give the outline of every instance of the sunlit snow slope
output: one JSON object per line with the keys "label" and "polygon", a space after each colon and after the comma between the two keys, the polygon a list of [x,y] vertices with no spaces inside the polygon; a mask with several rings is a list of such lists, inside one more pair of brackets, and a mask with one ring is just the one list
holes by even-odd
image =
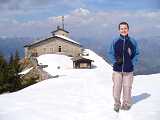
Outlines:
{"label": "sunlit snow slope", "polygon": [[[120,111],[118,114],[113,111],[112,85],[112,67],[107,63],[103,59],[93,52],[89,50],[86,50],[89,52],[89,56],[85,56],[95,61],[91,64],[93,64],[93,69],[72,69],[72,63],[71,58],[61,55],[52,55],[54,54],[43,55],[38,58],[38,62],[42,64],[48,65],[48,67],[44,69],[49,73],[53,75],[59,75],[59,77],[45,80],[22,90],[14,93],[0,95],[0,120],[160,120],[160,93],[159,95],[160,87],[160,74],[151,75],[135,76],[134,80],[132,93],[133,97],[133,104],[132,108],[128,111]],[[61,69],[56,69],[59,67]]]}

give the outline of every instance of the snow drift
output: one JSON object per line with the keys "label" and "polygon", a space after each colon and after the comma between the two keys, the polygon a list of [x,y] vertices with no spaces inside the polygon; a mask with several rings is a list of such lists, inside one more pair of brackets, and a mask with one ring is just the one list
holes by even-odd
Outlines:
{"label": "snow drift", "polygon": [[[72,69],[72,62],[69,57],[61,55],[56,55],[50,54],[41,56],[38,58],[38,62],[49,65],[45,69],[48,73],[53,75],[58,74],[59,76],[58,78],[54,78],[43,81],[22,90],[14,93],[0,95],[0,120],[159,120],[160,118],[160,94],[157,93],[160,91],[160,74],[135,76],[132,93],[134,103],[132,107],[129,111],[121,111],[118,114],[113,111],[112,84],[112,70],[111,66],[95,53],[89,50],[87,50],[89,54],[88,58],[94,60],[93,65],[96,66],[92,69]],[[57,66],[60,66],[60,69],[57,69]]]}

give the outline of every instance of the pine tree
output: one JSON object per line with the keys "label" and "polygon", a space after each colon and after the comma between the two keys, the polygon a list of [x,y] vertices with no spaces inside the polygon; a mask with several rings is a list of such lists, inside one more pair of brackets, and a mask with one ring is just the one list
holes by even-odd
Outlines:
{"label": "pine tree", "polygon": [[19,53],[17,49],[14,55],[11,52],[10,58],[8,63],[4,58],[3,54],[0,54],[0,93],[8,92],[12,92],[22,89],[22,86],[21,79],[19,74],[22,70],[22,66],[21,68]]}
{"label": "pine tree", "polygon": [[20,64],[20,59],[18,50],[17,49],[14,55],[11,53],[9,61],[7,62],[4,58],[3,54],[0,54],[0,93],[8,92],[12,92],[16,91],[33,84],[36,83],[36,79],[35,78],[31,78],[27,80],[23,80],[21,79],[19,74],[22,70],[23,68],[21,62]]}
{"label": "pine tree", "polygon": [[[9,71],[10,75],[10,80],[8,81],[10,81],[12,85],[11,92],[16,91],[20,89],[21,89],[22,85],[21,86],[21,81],[19,73],[22,71],[22,66],[21,68],[19,53],[17,49],[14,56],[15,57],[11,57],[13,56],[11,54],[10,60],[10,64],[9,65],[10,71],[9,69],[10,73]],[[12,62],[12,58],[13,58],[13,61]]]}
{"label": "pine tree", "polygon": [[6,84],[7,90],[8,91],[12,91],[10,92],[14,91],[15,88],[14,85],[13,86],[15,79],[14,81],[15,77],[15,73],[14,66],[14,60],[13,55],[11,52],[9,62],[7,67],[7,71],[8,73],[6,77],[7,85]]}
{"label": "pine tree", "polygon": [[4,58],[3,54],[1,52],[0,55],[0,93],[3,93],[5,90],[5,81],[6,83],[5,79],[7,71],[7,64],[5,59]]}
{"label": "pine tree", "polygon": [[13,62],[13,58],[14,60],[13,55],[11,52],[9,60],[9,64],[12,64]]}

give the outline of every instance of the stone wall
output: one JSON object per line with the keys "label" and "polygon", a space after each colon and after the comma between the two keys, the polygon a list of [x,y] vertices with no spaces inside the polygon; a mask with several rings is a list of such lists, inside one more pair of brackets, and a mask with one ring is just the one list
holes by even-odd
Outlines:
{"label": "stone wall", "polygon": [[[79,56],[82,51],[82,48],[77,45],[75,45],[69,42],[62,40],[59,38],[49,38],[52,39],[47,41],[49,42],[44,42],[37,44],[39,45],[34,45],[30,47],[26,47],[25,50],[25,56],[27,57],[34,54],[34,55],[39,56],[45,54],[63,54],[71,56]],[[61,48],[61,52],[60,50]]]}

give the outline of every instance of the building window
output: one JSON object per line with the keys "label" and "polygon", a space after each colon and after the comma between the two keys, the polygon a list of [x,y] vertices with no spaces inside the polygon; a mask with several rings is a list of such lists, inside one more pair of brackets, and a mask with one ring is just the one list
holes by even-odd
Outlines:
{"label": "building window", "polygon": [[37,49],[34,48],[31,54],[33,57],[38,57]]}
{"label": "building window", "polygon": [[46,54],[46,48],[43,48],[43,53]]}
{"label": "building window", "polygon": [[34,57],[38,57],[38,53],[36,52],[32,52],[31,56]]}
{"label": "building window", "polygon": [[53,48],[50,48],[50,53],[53,53]]}
{"label": "building window", "polygon": [[58,51],[61,52],[61,47],[60,45]]}

